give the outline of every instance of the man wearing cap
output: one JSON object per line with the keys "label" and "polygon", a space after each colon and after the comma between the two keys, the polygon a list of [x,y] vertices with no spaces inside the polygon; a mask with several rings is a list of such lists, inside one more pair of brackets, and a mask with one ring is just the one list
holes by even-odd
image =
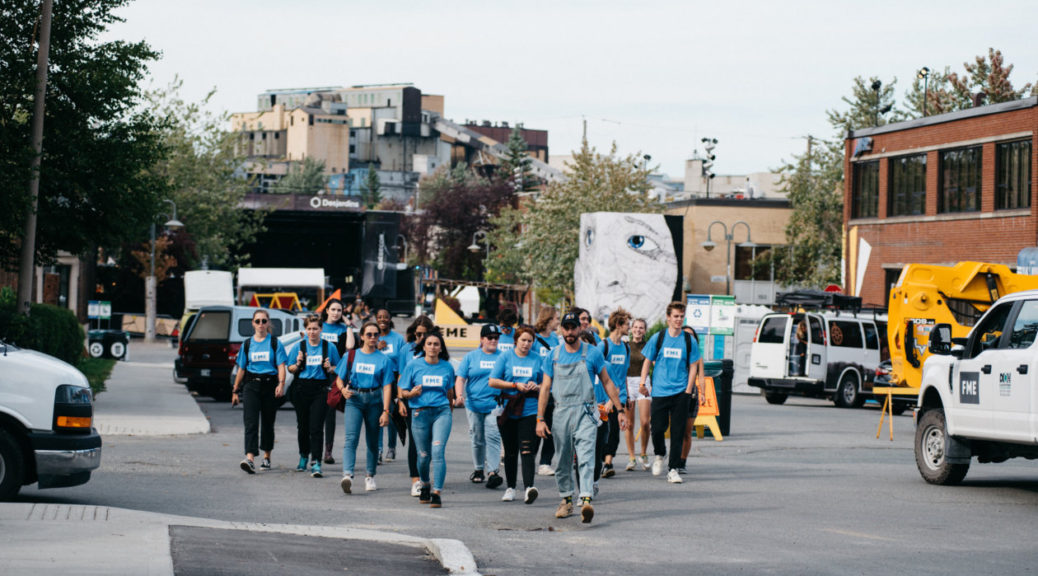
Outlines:
{"label": "man wearing cap", "polygon": [[[583,523],[590,523],[595,512],[592,506],[594,467],[597,427],[601,421],[595,400],[594,379],[597,374],[613,405],[618,407],[618,418],[621,429],[627,429],[626,414],[617,389],[607,371],[604,357],[598,349],[580,340],[581,324],[577,314],[570,310],[561,320],[562,333],[564,344],[553,349],[551,354],[544,358],[543,367],[544,376],[539,398],[537,425],[537,433],[542,439],[552,435],[560,463],[555,475],[562,501],[556,511],[555,516],[563,519],[573,513],[574,470],[569,464],[575,451],[579,470],[581,515]],[[552,431],[543,419],[550,393],[556,404]]]}
{"label": "man wearing cap", "polygon": [[500,330],[497,325],[487,324],[481,329],[480,347],[466,354],[457,368],[455,387],[456,397],[455,406],[466,406],[475,472],[470,475],[470,481],[474,483],[486,482],[486,487],[491,490],[498,487],[503,483],[498,471],[501,459],[501,438],[497,423],[497,417],[499,413],[498,401],[500,390],[489,386],[490,373],[501,353],[498,349]]}

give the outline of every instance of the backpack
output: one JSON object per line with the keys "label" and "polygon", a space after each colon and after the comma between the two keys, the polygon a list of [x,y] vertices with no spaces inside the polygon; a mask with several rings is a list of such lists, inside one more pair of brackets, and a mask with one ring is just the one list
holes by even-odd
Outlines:
{"label": "backpack", "polygon": [[[605,344],[604,356],[608,359],[609,353],[609,343],[611,339],[607,338],[602,341],[606,343]],[[628,356],[630,355],[630,347],[627,342],[623,342],[624,345],[627,352]]]}
{"label": "backpack", "polygon": [[[657,344],[658,347],[653,361],[655,363],[659,361],[659,357],[662,352],[662,337],[658,336],[666,331],[661,331],[654,336],[658,337]],[[686,332],[682,331],[685,337],[686,351],[686,359],[690,358],[691,350],[691,342],[692,338],[691,335]]]}
{"label": "backpack", "polygon": [[[271,361],[275,366],[277,366],[276,362],[278,345],[278,339],[271,334],[270,333],[272,355],[273,357]],[[254,337],[250,336],[245,341],[243,345],[243,353],[246,359],[246,365],[248,364],[250,344]]]}
{"label": "backpack", "polygon": [[[300,346],[300,350],[303,355],[303,363],[305,367],[307,356],[307,350],[308,346],[305,339],[301,341]],[[321,339],[322,354],[322,358],[327,358],[328,354],[328,341]]]}

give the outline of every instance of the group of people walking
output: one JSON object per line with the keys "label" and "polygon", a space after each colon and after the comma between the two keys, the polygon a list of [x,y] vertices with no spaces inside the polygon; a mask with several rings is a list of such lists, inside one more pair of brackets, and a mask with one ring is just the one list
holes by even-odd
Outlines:
{"label": "group of people walking", "polygon": [[[375,491],[378,465],[395,458],[396,436],[407,437],[411,494],[434,509],[442,506],[446,468],[445,449],[452,430],[454,408],[465,407],[474,466],[468,480],[494,490],[504,484],[503,501],[535,502],[539,495],[535,475],[555,475],[561,500],[554,515],[562,519],[578,511],[584,523],[592,521],[600,478],[615,476],[614,462],[621,436],[625,438],[629,456],[626,470],[644,469],[680,484],[690,443],[691,424],[698,406],[696,379],[703,372],[697,337],[683,330],[685,306],[675,301],[666,308],[666,329],[645,340],[647,323],[618,308],[608,317],[609,336],[602,340],[590,326],[589,312],[575,307],[560,317],[554,308],[544,307],[534,326],[518,325],[515,312],[481,328],[479,347],[467,353],[455,367],[451,362],[444,337],[428,317],[420,316],[408,327],[405,338],[392,331],[391,315],[383,309],[360,327],[359,339],[341,324],[342,303],[333,299],[323,315],[306,318],[304,339],[284,351],[269,333],[267,312],[257,309],[252,320],[256,333],[241,347],[232,403],[244,402],[245,456],[240,468],[251,474],[256,472],[255,459],[262,453],[261,470],[269,469],[278,396],[284,395],[286,373],[294,374],[291,397],[297,414],[299,461],[297,468],[319,478],[329,458],[326,422],[335,409],[328,406],[329,389],[334,386],[344,399],[344,436],[341,489],[352,495],[360,430],[364,428],[366,447],[364,490]],[[651,465],[645,453],[651,437],[654,454]],[[382,428],[390,429],[383,445]]]}

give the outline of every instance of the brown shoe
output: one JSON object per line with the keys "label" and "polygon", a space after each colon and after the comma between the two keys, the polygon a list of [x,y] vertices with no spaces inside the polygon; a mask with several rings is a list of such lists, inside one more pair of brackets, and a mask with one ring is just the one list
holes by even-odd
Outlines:
{"label": "brown shoe", "polygon": [[589,498],[583,498],[582,501],[581,511],[581,515],[582,523],[589,523],[592,521],[594,514],[594,509]]}
{"label": "brown shoe", "polygon": [[555,514],[555,518],[567,518],[573,514],[573,508],[572,499],[563,499],[557,508]]}

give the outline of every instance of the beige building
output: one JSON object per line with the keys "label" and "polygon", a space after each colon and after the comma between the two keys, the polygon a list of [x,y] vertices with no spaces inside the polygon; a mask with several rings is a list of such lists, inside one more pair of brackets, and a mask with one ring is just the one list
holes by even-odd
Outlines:
{"label": "beige building", "polygon": [[779,180],[779,174],[771,172],[759,172],[737,175],[728,175],[718,174],[708,181],[703,169],[704,159],[695,154],[692,158],[686,160],[683,197],[687,199],[696,198],[770,199],[780,199],[785,197],[780,189]]}

